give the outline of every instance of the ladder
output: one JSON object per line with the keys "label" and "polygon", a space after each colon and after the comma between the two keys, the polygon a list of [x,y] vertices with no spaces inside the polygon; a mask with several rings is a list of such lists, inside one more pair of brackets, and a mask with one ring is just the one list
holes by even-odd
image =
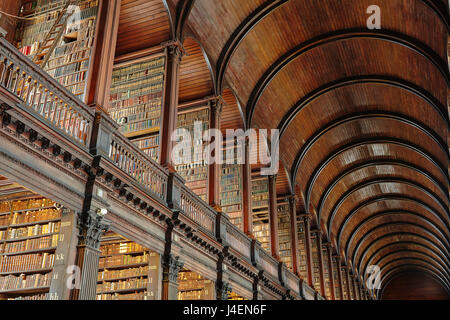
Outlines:
{"label": "ladder", "polygon": [[73,12],[67,12],[69,6],[74,5],[79,0],[68,0],[59,14],[55,22],[41,44],[40,44],[36,53],[34,56],[32,61],[37,64],[43,69],[47,63],[50,57],[58,43],[64,33],[67,23],[68,19],[72,16]]}

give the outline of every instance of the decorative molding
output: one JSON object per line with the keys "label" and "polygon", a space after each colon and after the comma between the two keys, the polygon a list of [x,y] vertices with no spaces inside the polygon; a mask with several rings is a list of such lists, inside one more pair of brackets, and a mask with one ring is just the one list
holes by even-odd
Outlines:
{"label": "decorative molding", "polygon": [[172,254],[168,254],[163,261],[164,273],[167,277],[168,281],[172,283],[177,283],[178,281],[178,274],[183,267],[184,263],[180,261],[180,257],[178,256],[174,257]]}
{"label": "decorative molding", "polygon": [[100,245],[101,236],[107,231],[108,231],[111,223],[102,216],[96,213],[90,212],[85,213],[78,213],[77,220],[77,227],[79,230],[79,245],[83,245],[97,250],[99,249]]}

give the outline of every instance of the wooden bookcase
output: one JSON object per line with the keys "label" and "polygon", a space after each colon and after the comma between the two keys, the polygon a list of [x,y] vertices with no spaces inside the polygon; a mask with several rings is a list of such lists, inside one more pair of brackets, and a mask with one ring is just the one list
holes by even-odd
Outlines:
{"label": "wooden bookcase", "polygon": [[158,293],[157,290],[159,263],[159,255],[144,247],[113,232],[108,232],[102,239],[100,248],[101,254],[99,262],[99,268],[97,286],[97,300],[152,300],[156,298]]}
{"label": "wooden bookcase", "polygon": [[341,300],[341,297],[339,288],[340,286],[339,287],[338,269],[338,265],[335,258],[331,258],[333,259],[333,275],[335,291],[335,299],[337,300]]}
{"label": "wooden bookcase", "polygon": [[269,201],[268,178],[264,177],[252,176],[252,203],[253,225],[253,233],[255,237],[261,244],[262,248],[270,252],[270,230],[268,210],[269,210]]}
{"label": "wooden bookcase", "polygon": [[178,300],[214,300],[214,294],[215,286],[213,281],[206,279],[202,276],[196,273],[186,269],[183,269],[178,275]]}
{"label": "wooden bookcase", "polygon": [[278,224],[279,246],[279,252],[281,261],[285,263],[288,268],[292,269],[292,258],[291,249],[290,226],[289,203],[285,202],[281,202],[277,204],[278,218]]}
{"label": "wooden bookcase", "polygon": [[226,159],[225,153],[230,149],[234,150],[235,159],[234,164],[226,164],[225,161],[221,166],[220,198],[220,204],[222,211],[226,213],[234,225],[241,229],[242,229],[242,178],[241,180],[242,170],[241,166],[237,160],[237,146],[228,146],[224,145],[224,159]]}
{"label": "wooden bookcase", "polygon": [[121,126],[120,130],[125,136],[129,138],[141,149],[157,162],[159,155],[160,124],[164,84],[165,60],[165,56],[157,56],[138,62],[130,62],[115,66],[113,70],[110,97],[110,116]]}
{"label": "wooden bookcase", "polygon": [[[207,190],[208,170],[208,166],[203,158],[203,147],[199,148],[200,152],[198,152],[194,146],[202,145],[203,141],[202,137],[199,137],[200,139],[196,141],[192,141],[193,143],[191,151],[192,156],[189,162],[185,160],[183,164],[175,166],[176,171],[185,179],[185,185],[189,188],[203,200],[207,202]],[[209,129],[209,108],[206,106],[191,110],[182,110],[178,112],[177,123],[177,128],[188,130],[193,140],[195,139],[194,134],[194,126],[196,121],[201,122],[202,134]]]}
{"label": "wooden bookcase", "polygon": [[323,264],[324,276],[325,294],[327,299],[331,299],[330,282],[329,264],[328,259],[328,255],[326,246],[323,245],[322,248]]}
{"label": "wooden bookcase", "polygon": [[[77,3],[80,10],[81,21],[76,24],[68,24],[61,39],[57,45],[44,69],[51,76],[81,100],[84,101],[86,92],[86,83],[90,62],[91,50],[94,44],[95,30],[98,7],[98,0],[82,0]],[[19,24],[16,33],[16,45],[22,53],[32,58],[55,22],[59,14],[65,3],[65,0],[39,0],[26,3],[21,10],[21,16],[33,20],[25,20]]]}
{"label": "wooden bookcase", "polygon": [[313,274],[313,284],[316,290],[316,291],[320,292],[321,286],[320,282],[319,263],[319,255],[318,257],[319,252],[316,243],[316,237],[315,235],[311,235],[311,239],[312,245],[311,247],[312,251],[312,256],[313,264],[312,268]]}
{"label": "wooden bookcase", "polygon": [[303,280],[307,280],[307,262],[306,247],[306,243],[304,225],[305,227],[304,222],[300,221],[297,223],[298,235],[298,244],[299,266],[299,273],[301,277]]}
{"label": "wooden bookcase", "polygon": [[0,202],[0,295],[1,299],[22,300],[48,300],[52,279],[52,275],[58,244],[61,222],[61,210],[57,209],[54,202],[47,198],[38,197],[24,200],[6,201]]}

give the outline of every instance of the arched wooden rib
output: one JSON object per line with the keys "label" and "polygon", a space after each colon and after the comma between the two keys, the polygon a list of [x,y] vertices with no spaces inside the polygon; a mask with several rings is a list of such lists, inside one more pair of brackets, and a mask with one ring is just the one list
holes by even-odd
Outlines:
{"label": "arched wooden rib", "polygon": [[397,44],[406,47],[415,52],[423,56],[437,68],[444,78],[447,84],[450,85],[450,78],[446,62],[441,57],[425,44],[404,34],[392,31],[384,30],[378,30],[376,31],[357,28],[359,29],[350,29],[324,34],[309,40],[288,51],[266,70],[262,77],[258,81],[249,97],[247,104],[247,116],[249,128],[251,127],[254,113],[258,102],[264,91],[279,72],[281,72],[284,68],[301,55],[315,48],[331,43],[352,39],[359,39],[363,38],[379,40]]}
{"label": "arched wooden rib", "polygon": [[326,200],[336,185],[343,179],[347,176],[362,169],[374,166],[398,166],[406,168],[416,172],[424,176],[444,194],[447,196],[446,200],[449,201],[449,197],[448,192],[445,191],[446,189],[438,180],[437,178],[432,176],[433,175],[424,169],[418,168],[414,165],[410,163],[398,160],[374,160],[355,165],[339,174],[331,183],[327,186],[322,194],[317,206],[318,218],[319,222],[321,219],[321,213]]}
{"label": "arched wooden rib", "polygon": [[[399,233],[388,233],[370,242],[368,246],[366,247],[358,260],[358,264],[356,265],[356,269],[359,273],[363,271],[368,267],[367,261],[362,269],[362,263],[371,248],[380,241],[387,238],[396,236],[401,235],[410,237],[419,238],[424,241],[430,246],[439,252],[442,257],[450,268],[449,254],[444,251],[432,241],[428,238],[424,236],[414,232],[403,232]],[[375,253],[370,256],[371,259]]]}
{"label": "arched wooden rib", "polygon": [[[388,137],[377,137],[373,138],[369,138],[361,139],[351,142],[332,151],[314,170],[306,186],[305,193],[308,203],[311,196],[311,191],[318,177],[325,168],[330,162],[341,154],[356,147],[377,144],[391,144],[400,146],[419,154],[428,160],[433,165],[439,169],[448,182],[449,178],[446,172],[447,171],[446,167],[438,161],[425,150],[405,140]],[[298,168],[298,163],[295,163],[291,170],[292,181],[296,181],[296,179]],[[305,210],[309,211],[308,206]]]}

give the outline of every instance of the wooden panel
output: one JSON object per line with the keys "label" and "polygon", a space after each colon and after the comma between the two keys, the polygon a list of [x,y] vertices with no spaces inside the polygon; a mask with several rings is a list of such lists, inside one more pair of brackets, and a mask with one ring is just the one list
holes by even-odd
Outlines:
{"label": "wooden panel", "polygon": [[121,0],[121,8],[117,46],[116,49],[116,56],[136,51],[154,46],[170,39],[170,26],[168,14],[162,0]]}
{"label": "wooden panel", "polygon": [[183,45],[186,50],[186,54],[183,58],[181,64],[180,70],[179,101],[180,103],[203,98],[213,93],[213,85],[210,71],[202,50],[198,43],[191,38],[187,38]]}
{"label": "wooden panel", "polygon": [[238,104],[238,101],[231,90],[227,88],[224,91],[222,95],[224,102],[221,118],[221,129],[224,135],[227,129],[244,129],[243,119],[242,118],[240,108]]}
{"label": "wooden panel", "polygon": [[381,298],[383,300],[450,300],[450,295],[445,290],[440,283],[438,283],[435,279],[420,272],[409,272],[399,276],[389,283],[385,289]]}

